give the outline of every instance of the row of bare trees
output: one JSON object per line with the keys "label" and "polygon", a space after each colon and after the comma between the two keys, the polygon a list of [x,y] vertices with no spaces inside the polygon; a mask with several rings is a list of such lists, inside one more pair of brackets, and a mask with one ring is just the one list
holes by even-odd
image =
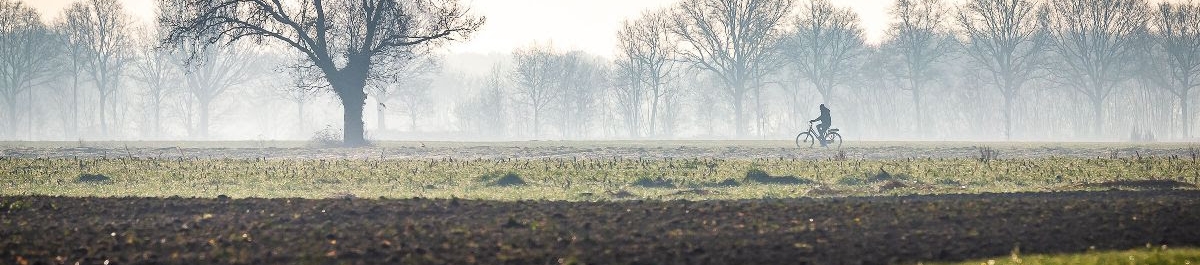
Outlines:
{"label": "row of bare trees", "polygon": [[[1111,139],[1120,135],[1122,128],[1167,133],[1177,139],[1189,139],[1192,125],[1191,90],[1200,84],[1200,5],[1192,2],[1150,4],[1142,0],[970,0],[954,6],[942,0],[897,0],[890,10],[892,22],[880,44],[867,43],[859,17],[850,9],[827,0],[685,0],[672,7],[644,12],[641,16],[625,21],[617,32],[617,46],[604,76],[604,96],[595,112],[612,115],[594,119],[593,135],[625,137],[673,137],[682,120],[690,120],[693,134],[720,126],[730,129],[733,136],[772,135],[796,131],[813,111],[815,103],[831,104],[846,126],[861,128],[876,138],[901,133],[913,138],[943,138],[962,131],[1008,139],[1021,134],[1026,139],[1055,135],[1064,138]],[[560,99],[553,94],[568,90],[561,82],[533,75],[562,76],[543,46],[515,50],[512,83],[507,90],[502,82],[492,82],[458,111],[462,120],[485,104],[522,103],[506,110],[512,125],[531,118],[537,139],[543,111]],[[480,119],[461,121],[481,125]]]}
{"label": "row of bare trees", "polygon": [[[62,138],[126,139],[137,130],[143,136],[160,136],[164,116],[182,116],[189,136],[207,140],[215,103],[232,94],[242,97],[282,97],[295,102],[303,116],[303,106],[321,92],[330,90],[343,102],[347,145],[363,145],[362,112],[368,92],[378,102],[381,129],[386,108],[408,114],[413,123],[427,106],[432,76],[440,71],[440,57],[431,49],[449,40],[467,36],[483,23],[483,19],[468,15],[465,8],[452,1],[293,1],[175,0],[158,2],[157,22],[145,25],[135,23],[118,0],[81,0],[71,3],[52,23],[44,24],[38,11],[19,0],[0,0],[0,73],[3,104],[3,137],[17,139],[18,128],[27,127],[32,139],[33,127],[47,128],[45,117],[61,117]],[[245,92],[245,87],[275,87],[283,93]],[[255,99],[239,99],[229,104],[252,104]],[[271,79],[293,79],[289,82],[275,82]],[[144,118],[130,116],[140,111]],[[168,110],[183,115],[165,115]]]}

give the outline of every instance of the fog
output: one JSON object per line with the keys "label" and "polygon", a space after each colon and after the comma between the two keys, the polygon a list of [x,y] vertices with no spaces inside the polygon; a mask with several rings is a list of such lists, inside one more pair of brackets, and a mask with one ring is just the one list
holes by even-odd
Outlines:
{"label": "fog", "polygon": [[[845,141],[1195,141],[1195,90],[1200,84],[1200,6],[1194,3],[1156,3],[1134,0],[1087,1],[907,0],[888,2],[888,12],[865,18],[855,9],[826,0],[684,0],[651,5],[594,35],[615,36],[616,42],[606,49],[556,45],[554,39],[531,39],[505,50],[480,52],[461,49],[487,28],[515,23],[494,23],[467,1],[430,1],[433,9],[395,8],[408,19],[400,36],[436,36],[429,41],[404,45],[388,42],[357,42],[354,23],[371,20],[350,15],[331,18],[331,40],[328,47],[288,43],[259,32],[187,28],[198,9],[181,1],[163,0],[157,18],[144,22],[128,15],[120,0],[86,0],[52,11],[34,9],[22,0],[0,0],[0,140],[30,141],[173,140],[308,140],[353,134],[359,121],[367,141],[411,140],[434,141],[733,139],[790,140],[820,114],[818,105],[825,104]],[[380,47],[363,61],[350,51],[361,45]],[[306,36],[266,22],[267,30],[281,28],[285,39]],[[866,21],[889,21],[878,31],[867,31]],[[334,76],[362,66],[362,78]],[[328,8],[357,8],[332,2]],[[309,10],[297,7],[288,11],[304,14]],[[437,9],[429,14],[402,13]]]}

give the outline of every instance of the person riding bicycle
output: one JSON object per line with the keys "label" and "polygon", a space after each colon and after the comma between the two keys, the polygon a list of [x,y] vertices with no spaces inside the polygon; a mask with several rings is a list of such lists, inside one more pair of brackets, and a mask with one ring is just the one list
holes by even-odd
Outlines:
{"label": "person riding bicycle", "polygon": [[810,121],[812,123],[817,121],[821,121],[821,124],[817,125],[817,132],[818,134],[817,139],[821,139],[822,146],[826,145],[825,140],[824,142],[826,131],[831,127],[831,118],[830,111],[824,104],[820,104],[819,108],[820,110],[820,116]]}

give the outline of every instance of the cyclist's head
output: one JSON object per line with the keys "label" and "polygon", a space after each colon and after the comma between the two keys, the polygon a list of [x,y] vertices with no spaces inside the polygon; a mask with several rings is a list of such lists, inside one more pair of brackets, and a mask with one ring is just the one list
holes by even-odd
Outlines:
{"label": "cyclist's head", "polygon": [[827,106],[826,108],[825,104],[820,104],[820,109],[827,109]]}

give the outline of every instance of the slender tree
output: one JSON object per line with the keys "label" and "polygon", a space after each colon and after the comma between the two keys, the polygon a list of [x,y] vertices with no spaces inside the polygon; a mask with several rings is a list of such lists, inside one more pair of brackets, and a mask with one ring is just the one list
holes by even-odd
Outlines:
{"label": "slender tree", "polygon": [[1120,84],[1133,76],[1135,64],[1129,63],[1138,53],[1140,32],[1144,31],[1149,13],[1148,6],[1144,0],[1064,0],[1051,2],[1050,29],[1055,52],[1058,57],[1058,64],[1052,71],[1062,83],[1073,88],[1090,100],[1093,111],[1092,133],[1100,136],[1104,123],[1104,102]]}
{"label": "slender tree", "polygon": [[398,0],[301,0],[290,2],[271,0],[163,0],[173,12],[160,15],[159,22],[173,29],[163,43],[179,45],[189,42],[197,42],[203,45],[235,42],[247,38],[284,44],[305,56],[312,65],[319,69],[343,105],[344,144],[348,146],[365,145],[362,115],[367,96],[365,87],[373,69],[387,57],[404,55],[411,46],[440,46],[448,41],[466,38],[484,24],[484,18],[472,16],[457,0],[402,1]]}
{"label": "slender tree", "polygon": [[[665,11],[643,12],[641,17],[635,20],[625,20],[617,34],[619,56],[617,66],[625,68],[620,70],[625,78],[636,78],[629,81],[642,82],[639,86],[623,85],[626,89],[645,87],[649,93],[649,106],[648,129],[650,134],[658,134],[657,125],[663,99],[670,93],[668,83],[672,80],[674,62],[677,54],[677,41],[669,30],[671,25],[670,14]],[[629,114],[640,115],[640,111]],[[624,92],[633,92],[631,89]]]}
{"label": "slender tree", "polygon": [[98,93],[99,99],[98,114],[101,127],[101,135],[108,136],[109,130],[109,107],[116,108],[116,106],[110,106],[109,102],[121,86],[122,77],[133,57],[131,51],[132,43],[129,34],[130,19],[119,2],[115,0],[86,0],[81,4],[71,5],[64,12],[66,23],[65,33],[72,42],[77,41],[82,57],[82,70],[88,74]]}
{"label": "slender tree", "polygon": [[404,114],[410,119],[410,131],[416,131],[416,120],[426,111],[430,101],[430,93],[434,76],[442,69],[442,58],[429,52],[414,52],[409,56],[401,57],[389,64],[381,65],[378,78],[374,78],[367,84],[371,95],[375,96],[377,103],[377,129],[386,131],[386,110],[395,105],[395,109]]}
{"label": "slender tree", "polygon": [[891,48],[899,58],[900,64],[896,74],[905,80],[907,84],[901,88],[910,91],[914,105],[914,115],[919,135],[924,133],[925,124],[923,112],[923,97],[928,84],[935,76],[935,68],[945,57],[955,44],[952,37],[948,34],[946,26],[947,9],[941,0],[898,0],[892,10],[894,21],[891,27],[890,37],[885,46]]}
{"label": "slender tree", "polygon": [[157,34],[161,32],[151,27],[144,27],[139,30],[144,35],[138,39],[136,50],[136,60],[133,64],[130,73],[131,78],[144,85],[143,95],[150,110],[151,126],[151,134],[156,137],[161,136],[161,120],[164,104],[168,98],[181,89],[178,85],[182,78],[180,69],[175,62],[175,56],[169,51],[157,48]]}
{"label": "slender tree", "polygon": [[694,67],[707,70],[719,77],[724,85],[723,90],[729,97],[734,108],[734,125],[737,136],[746,136],[746,119],[744,113],[744,101],[748,92],[754,92],[761,83],[761,77],[769,73],[771,60],[775,55],[782,26],[794,4],[794,0],[684,0],[674,10],[671,30],[685,45],[680,48],[680,59],[689,63]]}
{"label": "slender tree", "polygon": [[827,0],[814,0],[803,6],[795,20],[795,29],[788,34],[786,50],[784,54],[788,56],[789,61],[802,77],[811,83],[821,95],[824,103],[833,103],[834,88],[846,82],[854,75],[858,56],[864,52],[863,30],[859,24],[858,15],[848,8],[836,8]]}
{"label": "slender tree", "polygon": [[560,91],[560,98],[554,101],[552,108],[564,137],[577,138],[585,136],[596,112],[599,97],[608,84],[607,73],[607,64],[579,50],[555,56],[557,68],[549,74],[557,75],[555,85]]}
{"label": "slender tree", "polygon": [[[54,57],[58,51],[57,46],[52,44],[53,36],[49,29],[41,21],[37,11],[21,2],[9,0],[0,0],[0,97],[7,108],[4,113],[7,118],[4,126],[9,136],[15,136],[18,126],[18,115],[17,111],[18,97],[23,93],[27,93],[31,98],[33,94],[31,88],[36,81],[51,74],[55,67]],[[31,116],[35,104],[31,99],[28,103]]]}
{"label": "slender tree", "polygon": [[1040,69],[1049,40],[1045,34],[1044,25],[1048,10],[1044,8],[1039,8],[1036,2],[1029,0],[971,0],[959,9],[957,20],[966,38],[964,49],[975,64],[980,66],[990,73],[990,82],[998,89],[1004,100],[1005,138],[1011,140],[1012,136],[1014,102],[1027,81],[1033,78],[1036,70]]}
{"label": "slender tree", "polygon": [[209,138],[212,104],[230,89],[244,84],[260,73],[255,71],[260,55],[246,47],[232,46],[206,46],[200,51],[191,55],[194,61],[188,62],[180,61],[180,67],[184,69],[184,78],[188,95],[197,103],[198,111],[198,124],[195,128],[191,128],[195,136],[202,138]]}
{"label": "slender tree", "polygon": [[77,136],[79,132],[79,114],[80,78],[84,73],[84,66],[88,59],[87,47],[85,38],[86,26],[86,15],[82,14],[86,9],[82,2],[73,2],[65,9],[53,25],[55,34],[58,38],[58,45],[63,48],[65,58],[62,70],[71,76],[70,99],[67,110],[67,122],[64,126],[68,136]]}
{"label": "slender tree", "polygon": [[642,108],[645,96],[645,84],[643,76],[645,72],[640,64],[634,60],[628,57],[618,57],[615,62],[613,85],[612,90],[618,110],[621,115],[629,137],[634,138],[638,138],[642,136]]}
{"label": "slender tree", "polygon": [[552,47],[534,45],[530,47],[518,49],[513,53],[513,61],[514,65],[510,77],[514,86],[515,100],[520,103],[529,107],[533,122],[533,136],[537,138],[540,134],[543,112],[547,110],[555,100],[559,98],[562,91],[557,88],[559,75],[557,75],[559,53],[554,51]]}

